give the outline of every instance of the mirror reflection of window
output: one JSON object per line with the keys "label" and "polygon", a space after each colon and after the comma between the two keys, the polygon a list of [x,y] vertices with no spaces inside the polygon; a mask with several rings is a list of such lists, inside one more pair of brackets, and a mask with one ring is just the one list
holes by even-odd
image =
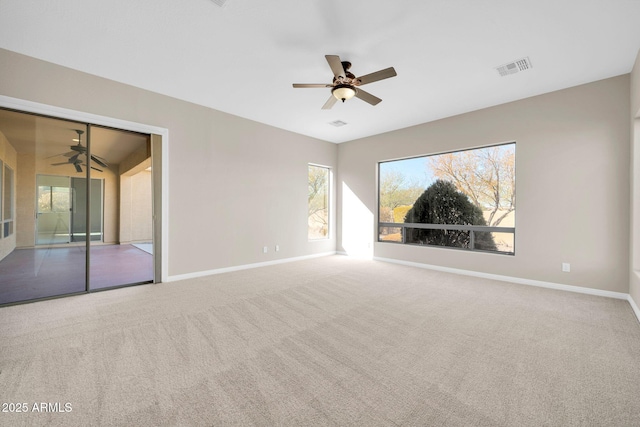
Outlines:
{"label": "mirror reflection of window", "polygon": [[6,237],[13,235],[13,212],[14,176],[13,170],[9,166],[5,164],[4,167],[3,190],[3,203],[2,201],[3,214],[2,218],[4,223],[3,232],[3,236]]}

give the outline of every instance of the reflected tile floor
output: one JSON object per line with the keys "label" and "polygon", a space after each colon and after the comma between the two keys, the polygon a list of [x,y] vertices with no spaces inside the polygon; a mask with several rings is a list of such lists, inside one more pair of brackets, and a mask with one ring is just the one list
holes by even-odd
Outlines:
{"label": "reflected tile floor", "polygon": [[[71,246],[73,247],[33,249],[16,249],[0,262],[0,304],[15,302],[85,291],[85,266],[86,252],[84,246]],[[91,289],[98,289],[129,284],[148,282],[153,281],[153,256],[131,245],[100,245],[91,247]]]}

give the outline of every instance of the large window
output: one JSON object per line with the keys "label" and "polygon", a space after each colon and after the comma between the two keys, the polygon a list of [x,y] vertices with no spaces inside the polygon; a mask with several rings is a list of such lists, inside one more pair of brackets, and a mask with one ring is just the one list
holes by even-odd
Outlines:
{"label": "large window", "polygon": [[487,147],[379,163],[379,241],[406,244],[436,246],[478,251],[485,251],[515,254],[515,143]]}
{"label": "large window", "polygon": [[55,213],[68,212],[71,205],[71,195],[69,186],[65,187],[47,186],[39,185],[37,193],[38,195],[38,214],[47,213]]}
{"label": "large window", "polygon": [[329,200],[330,172],[330,168],[314,165],[308,165],[308,237],[310,240],[325,239],[329,238]]}

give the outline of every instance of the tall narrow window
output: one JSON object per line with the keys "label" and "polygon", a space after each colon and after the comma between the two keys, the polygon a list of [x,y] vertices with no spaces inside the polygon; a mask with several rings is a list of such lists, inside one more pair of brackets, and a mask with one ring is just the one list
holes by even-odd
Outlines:
{"label": "tall narrow window", "polygon": [[[3,224],[3,169],[4,171],[2,159],[0,160],[0,226]],[[4,226],[0,227],[0,239],[4,237],[3,233],[4,233],[3,227]]]}
{"label": "tall narrow window", "polygon": [[3,191],[3,198],[2,207],[3,213],[2,217],[3,221],[3,233],[4,237],[11,236],[13,233],[13,195],[14,179],[13,170],[9,166],[5,164],[4,168]]}
{"label": "tall narrow window", "polygon": [[308,170],[308,237],[310,240],[325,239],[329,238],[329,194],[330,168],[314,165],[309,165]]}

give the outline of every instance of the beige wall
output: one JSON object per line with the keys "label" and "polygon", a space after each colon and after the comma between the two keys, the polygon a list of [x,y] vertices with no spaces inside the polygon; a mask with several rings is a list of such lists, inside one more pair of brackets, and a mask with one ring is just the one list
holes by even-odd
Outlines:
{"label": "beige wall", "polygon": [[152,242],[153,238],[152,177],[151,171],[146,170],[151,164],[151,158],[147,158],[144,162],[140,164],[140,168],[135,168],[120,176],[120,192],[121,196],[120,205],[120,243]]}
{"label": "beige wall", "polygon": [[[374,256],[508,276],[627,293],[629,286],[629,132],[629,74],[572,88],[339,145],[339,210],[338,251],[365,253],[370,245]],[[494,144],[516,140],[516,166],[517,198],[515,256],[478,253],[375,242],[376,200],[376,165],[378,161]],[[571,273],[563,273],[560,266],[564,262],[571,263]]]}
{"label": "beige wall", "polygon": [[36,168],[32,153],[20,153],[18,156],[18,174],[17,183],[16,206],[17,225],[16,230],[17,247],[21,248],[28,247],[33,247],[35,243],[35,222],[36,202],[35,198],[36,188]]}
{"label": "beige wall", "polygon": [[143,171],[136,174],[131,177],[131,188],[132,198],[134,202],[132,205],[132,225],[131,242],[151,242],[153,237],[152,220],[152,179],[150,171]]}
{"label": "beige wall", "polygon": [[147,169],[152,166],[150,145],[148,144],[129,156],[119,165],[120,181],[120,243],[152,242],[153,238],[152,175]]}
{"label": "beige wall", "polygon": [[[309,242],[307,238],[307,164],[311,162],[335,167],[337,162],[337,146],[333,144],[278,129],[238,117],[76,71],[0,49],[0,94],[7,96],[133,122],[167,128],[170,136],[168,153],[169,229],[169,275],[177,275],[285,258],[316,254],[335,250],[335,237],[322,242]],[[262,246],[269,246],[269,253],[262,254]],[[273,246],[280,245],[280,252],[274,253]]]}
{"label": "beige wall", "polygon": [[[0,131],[0,159],[3,163],[2,168],[6,163],[14,172],[14,186],[17,184],[18,174],[17,152],[7,139],[4,134]],[[17,219],[17,213],[14,209],[14,231],[12,235],[8,237],[0,238],[0,261],[4,258],[16,248],[16,226],[19,222]],[[14,187],[14,208],[15,210],[16,191]],[[4,192],[0,190],[0,193],[4,199]],[[0,204],[3,210],[5,205]],[[4,188],[4,182],[2,184]]]}
{"label": "beige wall", "polygon": [[631,133],[632,154],[631,158],[633,175],[631,196],[632,208],[631,225],[632,223],[631,260],[630,285],[629,293],[637,305],[640,305],[640,195],[640,51],[636,58],[635,64],[631,74]]}
{"label": "beige wall", "polygon": [[[632,76],[634,90],[630,89],[629,76],[622,76],[339,145],[298,135],[234,116],[55,65],[0,49],[0,94],[36,102],[169,129],[169,276],[335,250],[336,238],[313,243],[307,240],[306,195],[307,163],[333,166],[341,209],[337,212],[339,250],[489,273],[622,292],[629,292],[630,170],[629,163],[629,93],[635,96],[634,107],[640,106],[637,69]],[[517,175],[516,256],[509,256],[375,243],[376,191],[376,161],[511,141],[517,141]],[[561,262],[571,262],[572,273],[561,273]],[[262,246],[270,246],[269,254],[262,254]],[[282,248],[278,254],[272,251],[276,243]]]}

